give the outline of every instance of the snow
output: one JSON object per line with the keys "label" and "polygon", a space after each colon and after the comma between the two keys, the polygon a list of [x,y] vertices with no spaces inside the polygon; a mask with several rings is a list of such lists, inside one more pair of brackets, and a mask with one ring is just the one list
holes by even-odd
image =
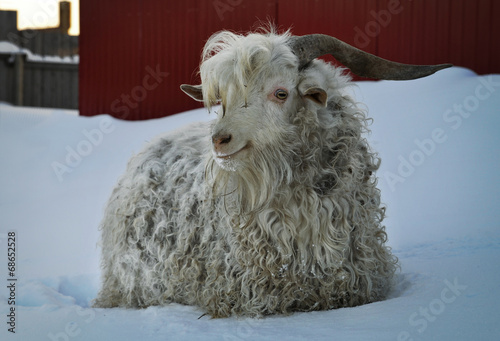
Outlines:
{"label": "snow", "polygon": [[79,55],[67,56],[63,57],[59,56],[41,55],[35,54],[28,49],[19,47],[11,42],[5,41],[0,41],[0,54],[12,54],[10,55],[19,54],[25,54],[27,61],[36,62],[58,63],[75,64],[79,64]]}
{"label": "snow", "polygon": [[6,41],[0,41],[0,53],[4,54],[11,53],[18,53],[20,52],[20,48],[16,45],[10,42]]}
{"label": "snow", "polygon": [[[500,95],[500,75],[479,76],[467,69],[455,67],[419,80],[399,82],[359,82],[352,90],[360,102],[365,103],[370,117],[374,119],[368,139],[384,160],[377,174],[387,212],[386,224],[391,246],[402,264],[395,289],[387,300],[353,308],[254,319],[246,318],[210,319],[199,308],[175,304],[138,310],[128,309],[91,309],[89,303],[99,288],[98,225],[108,196],[131,155],[155,135],[196,120],[209,120],[215,118],[202,109],[150,121],[126,122],[102,115],[89,118],[77,116],[74,111],[16,107],[0,103],[0,296],[0,339],[5,340],[342,340],[498,340],[500,333],[500,295],[497,290],[500,279],[500,184],[498,177],[500,166]],[[10,296],[7,251],[8,234],[12,231],[16,232],[15,334],[9,332]]]}

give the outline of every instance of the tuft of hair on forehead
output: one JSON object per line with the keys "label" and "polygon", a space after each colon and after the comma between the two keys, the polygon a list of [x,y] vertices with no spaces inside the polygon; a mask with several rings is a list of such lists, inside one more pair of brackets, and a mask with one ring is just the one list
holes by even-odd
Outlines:
{"label": "tuft of hair on forehead", "polygon": [[250,33],[246,35],[242,35],[227,31],[217,32],[209,38],[203,50],[200,70],[205,106],[209,108],[221,101],[224,105],[228,101],[237,99],[247,101],[249,91],[257,84],[280,72],[281,70],[293,68],[298,70],[298,60],[287,44],[290,37],[289,30],[282,34],[276,33],[274,28],[262,33]]}

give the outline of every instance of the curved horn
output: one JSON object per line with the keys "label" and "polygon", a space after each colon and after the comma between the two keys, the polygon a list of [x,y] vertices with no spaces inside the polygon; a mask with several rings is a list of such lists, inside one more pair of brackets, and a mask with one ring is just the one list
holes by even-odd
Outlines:
{"label": "curved horn", "polygon": [[289,44],[292,50],[299,57],[299,69],[302,69],[315,58],[328,54],[330,54],[337,60],[347,67],[355,74],[359,76],[370,78],[390,80],[408,80],[428,76],[442,69],[453,66],[451,64],[429,65],[416,65],[404,64],[390,61],[376,56],[358,49],[340,40],[330,36],[321,34],[312,34],[298,37],[296,36],[291,36]]}

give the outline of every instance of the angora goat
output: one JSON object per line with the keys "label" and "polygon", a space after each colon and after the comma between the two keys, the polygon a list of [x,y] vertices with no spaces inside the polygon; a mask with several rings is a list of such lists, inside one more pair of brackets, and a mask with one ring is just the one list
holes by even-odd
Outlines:
{"label": "angora goat", "polygon": [[394,63],[358,50],[332,37],[321,35],[299,37],[271,32],[240,35],[220,31],[211,37],[204,48],[200,71],[202,84],[198,86],[182,85],[182,90],[209,108],[220,103],[216,119],[209,123],[196,123],[174,132],[157,137],[140,153],[132,158],[109,200],[102,223],[102,255],[103,277],[102,287],[94,303],[95,307],[144,307],[172,302],[198,306],[214,317],[226,317],[233,314],[254,316],[355,306],[383,299],[390,289],[397,262],[386,245],[387,235],[381,223],[385,215],[374,173],[380,162],[362,135],[367,131],[365,116],[344,91],[351,81],[344,70],[314,58],[329,53],[357,74],[366,77],[389,79],[411,79],[425,76],[449,65],[419,66]]}

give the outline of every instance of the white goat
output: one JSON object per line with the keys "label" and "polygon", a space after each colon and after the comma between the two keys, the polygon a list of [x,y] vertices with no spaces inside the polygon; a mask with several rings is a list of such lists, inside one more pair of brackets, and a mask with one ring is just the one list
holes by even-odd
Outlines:
{"label": "white goat", "polygon": [[210,316],[221,317],[237,314],[253,316],[354,306],[383,299],[390,289],[397,262],[385,245],[387,237],[381,222],[385,216],[374,174],[380,162],[361,134],[367,131],[364,115],[343,91],[350,81],[342,69],[313,58],[330,53],[357,74],[373,78],[410,79],[425,76],[447,66],[412,66],[390,62],[358,50],[332,37],[321,35],[297,37],[272,32],[242,36],[227,32],[220,32],[211,37],[205,47],[200,69],[202,86],[181,86],[185,92],[208,107],[222,103],[216,120],[209,123],[197,123],[155,139],[139,154],[132,158],[112,194],[102,224],[102,251],[103,285],[93,305],[97,307],[143,307],[171,302],[201,306]]}

